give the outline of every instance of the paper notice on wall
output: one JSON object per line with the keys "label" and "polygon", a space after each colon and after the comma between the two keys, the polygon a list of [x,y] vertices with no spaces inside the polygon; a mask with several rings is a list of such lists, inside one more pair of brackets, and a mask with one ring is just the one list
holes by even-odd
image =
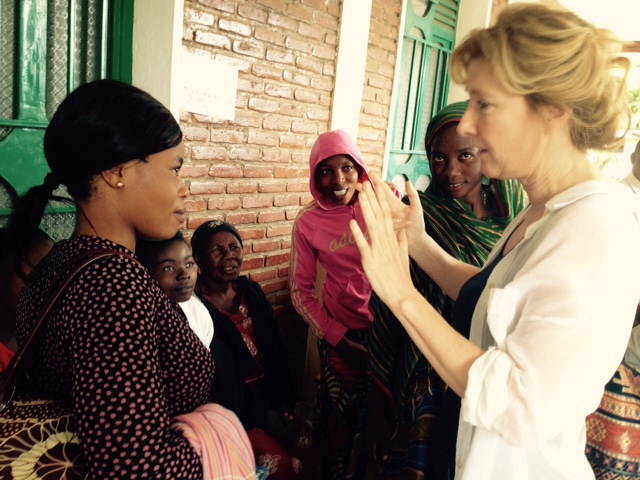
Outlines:
{"label": "paper notice on wall", "polygon": [[182,108],[188,112],[200,114],[225,120],[233,120],[234,116],[237,91],[237,85],[238,71],[237,67],[215,60],[183,51],[182,56],[182,72],[184,89],[183,93]]}

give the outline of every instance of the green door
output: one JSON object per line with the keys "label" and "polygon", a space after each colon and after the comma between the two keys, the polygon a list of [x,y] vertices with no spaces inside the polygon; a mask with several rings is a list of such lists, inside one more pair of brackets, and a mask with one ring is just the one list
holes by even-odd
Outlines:
{"label": "green door", "polygon": [[429,120],[437,111],[446,105],[449,88],[448,68],[450,56],[454,47],[460,0],[408,0],[403,38],[400,83],[394,115],[392,142],[387,175],[387,179],[393,182],[404,192],[406,180],[410,180],[420,191],[428,185],[430,173],[425,151],[424,138]]}
{"label": "green door", "polygon": [[[54,111],[65,96],[82,83],[101,78],[113,78],[131,82],[133,0],[1,0],[0,8],[0,174],[8,180],[18,192],[22,193],[32,186],[41,183],[48,170],[42,147],[44,132]],[[9,210],[6,202],[0,205],[0,215],[7,215]],[[50,213],[59,212],[64,209],[56,208]]]}

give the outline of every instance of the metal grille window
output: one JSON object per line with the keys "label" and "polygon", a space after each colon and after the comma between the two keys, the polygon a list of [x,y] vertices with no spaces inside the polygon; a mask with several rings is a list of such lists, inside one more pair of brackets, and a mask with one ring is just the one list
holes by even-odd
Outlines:
{"label": "metal grille window", "polygon": [[[131,82],[131,52],[133,9],[133,0],[1,0],[0,6],[0,173],[21,193],[41,182],[48,170],[42,148],[44,132],[54,111],[67,94],[81,84],[97,79],[109,77]],[[54,239],[64,238],[73,224],[73,212],[61,206],[54,206],[43,221],[43,225]],[[8,204],[1,203],[0,216],[9,214]]]}
{"label": "metal grille window", "polygon": [[460,0],[409,0],[406,14],[401,63],[400,90],[394,116],[394,123],[387,178],[392,181],[404,192],[405,182],[409,180],[421,191],[429,184],[430,172],[425,152],[424,137],[429,120],[437,111],[446,105],[449,87],[448,69],[449,59],[454,46]]}

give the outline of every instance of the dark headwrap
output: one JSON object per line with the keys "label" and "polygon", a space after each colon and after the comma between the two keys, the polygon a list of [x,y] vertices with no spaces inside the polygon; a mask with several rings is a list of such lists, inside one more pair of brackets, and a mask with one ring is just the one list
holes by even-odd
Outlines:
{"label": "dark headwrap", "polygon": [[[485,219],[478,219],[469,205],[462,200],[454,199],[440,191],[437,182],[432,181],[426,191],[419,194],[427,233],[448,253],[453,257],[482,268],[488,255],[506,227],[525,206],[524,189],[516,180],[488,180],[482,187],[491,199],[491,212]],[[422,354],[410,338],[400,323],[388,308],[374,293],[371,299],[371,306],[375,316],[369,347],[369,366],[376,381],[386,393],[395,399],[396,407],[400,408],[412,399],[416,387],[415,374],[420,366],[430,368]],[[411,272],[414,285],[437,311],[450,323],[454,301],[446,296],[436,283],[412,261]],[[428,126],[425,142],[429,145],[444,125],[454,122],[459,122],[469,102],[458,102],[446,107],[433,117]]]}
{"label": "dark headwrap", "polygon": [[238,240],[241,246],[244,246],[239,232],[232,224],[219,220],[213,220],[200,225],[195,231],[191,239],[191,245],[194,253],[198,254],[208,238],[219,232],[228,232],[233,234]]}
{"label": "dark headwrap", "polygon": [[459,124],[459,122],[469,106],[469,100],[466,101],[453,103],[445,107],[436,114],[430,121],[428,125],[425,137],[425,144],[427,155],[429,158],[430,156],[431,145],[436,134],[446,125],[454,122]]}

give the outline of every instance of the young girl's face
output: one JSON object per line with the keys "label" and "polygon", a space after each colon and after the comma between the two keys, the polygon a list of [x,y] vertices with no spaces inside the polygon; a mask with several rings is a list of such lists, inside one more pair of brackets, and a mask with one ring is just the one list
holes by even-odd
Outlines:
{"label": "young girl's face", "polygon": [[316,167],[315,176],[316,187],[323,195],[337,205],[352,205],[357,199],[358,192],[356,186],[360,177],[361,168],[347,155],[341,154],[330,157],[322,162]]}
{"label": "young girl's face", "polygon": [[158,256],[150,269],[151,276],[156,279],[165,293],[172,301],[177,303],[184,302],[190,299],[193,293],[197,278],[197,266],[193,258],[192,253],[189,247],[184,241],[173,242],[163,251]]}

